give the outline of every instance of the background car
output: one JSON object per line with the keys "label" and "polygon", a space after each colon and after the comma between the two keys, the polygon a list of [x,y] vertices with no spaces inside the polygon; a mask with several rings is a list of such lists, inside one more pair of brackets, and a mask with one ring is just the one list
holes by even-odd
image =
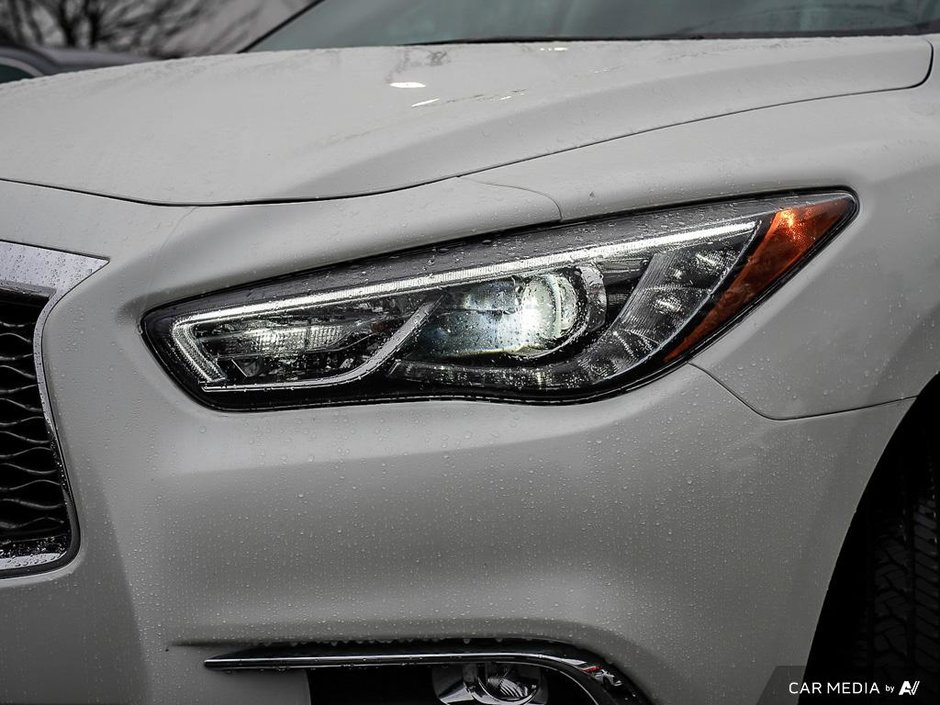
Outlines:
{"label": "background car", "polygon": [[29,47],[15,46],[0,46],[0,83],[47,75],[142,62],[145,58],[133,55],[74,49]]}

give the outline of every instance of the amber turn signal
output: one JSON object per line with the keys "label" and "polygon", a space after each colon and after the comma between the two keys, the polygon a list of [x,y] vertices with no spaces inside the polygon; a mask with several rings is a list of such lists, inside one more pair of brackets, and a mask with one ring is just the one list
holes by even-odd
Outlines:
{"label": "amber turn signal", "polygon": [[855,208],[855,201],[847,196],[805,206],[786,208],[776,213],[765,233],[713,307],[682,341],[666,357],[667,362],[675,359],[708,337],[727,322],[746,309],[779,281],[851,216]]}

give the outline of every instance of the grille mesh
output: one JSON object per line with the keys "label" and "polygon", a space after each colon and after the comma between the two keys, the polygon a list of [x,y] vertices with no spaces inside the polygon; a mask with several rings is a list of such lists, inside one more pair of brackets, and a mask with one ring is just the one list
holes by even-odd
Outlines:
{"label": "grille mesh", "polygon": [[36,324],[45,300],[0,292],[0,558],[63,552],[68,543],[70,528],[63,478],[43,412],[33,352],[33,340]]}

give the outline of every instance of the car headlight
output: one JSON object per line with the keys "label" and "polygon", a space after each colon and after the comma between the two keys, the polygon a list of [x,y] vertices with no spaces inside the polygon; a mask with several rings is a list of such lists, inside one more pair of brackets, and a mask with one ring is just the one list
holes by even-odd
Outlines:
{"label": "car headlight", "polygon": [[194,396],[216,408],[248,409],[432,397],[461,397],[537,401],[580,400],[619,390],[650,377],[699,347],[766,293],[853,216],[857,204],[851,193],[830,192],[743,200],[619,216],[444,245],[281,279],[180,303],[153,312],[144,319],[145,333],[161,361]]}

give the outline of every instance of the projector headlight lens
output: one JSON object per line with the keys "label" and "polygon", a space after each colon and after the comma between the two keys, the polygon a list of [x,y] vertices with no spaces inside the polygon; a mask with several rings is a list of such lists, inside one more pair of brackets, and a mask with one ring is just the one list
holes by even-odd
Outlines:
{"label": "projector headlight lens", "polygon": [[557,401],[591,398],[641,381],[697,348],[766,293],[854,215],[857,202],[848,192],[757,199],[622,216],[443,246],[310,273],[185,302],[152,312],[144,321],[145,332],[161,360],[190,392],[213,407],[246,409],[430,397],[462,397]]}

